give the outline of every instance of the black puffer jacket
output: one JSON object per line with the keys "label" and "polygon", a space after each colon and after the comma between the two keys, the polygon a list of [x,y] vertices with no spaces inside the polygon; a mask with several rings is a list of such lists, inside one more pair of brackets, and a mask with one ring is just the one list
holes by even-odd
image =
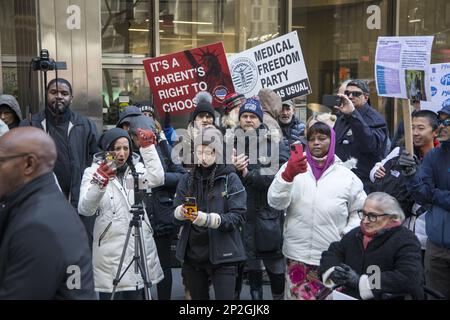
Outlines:
{"label": "black puffer jacket", "polygon": [[58,188],[52,173],[48,173],[27,184],[11,195],[0,204],[0,300],[7,299],[96,299],[94,288],[91,253],[89,249],[88,240],[82,224],[75,211]]}
{"label": "black puffer jacket", "polygon": [[[263,124],[256,131],[258,139],[256,146],[252,145],[251,139],[246,139],[245,144],[245,155],[250,156],[254,151],[258,156],[256,163],[249,162],[248,170],[248,174],[244,177],[240,174],[242,182],[247,191],[247,218],[243,228],[243,237],[247,255],[252,259],[257,258],[278,258],[282,257],[282,228],[284,221],[284,211],[276,210],[269,206],[267,198],[268,190],[275,176],[279,169],[289,158],[288,150],[283,142],[273,143],[270,137],[264,129],[268,129]],[[278,155],[277,159],[271,159],[274,153],[272,147],[278,148]],[[238,155],[243,146],[239,147],[238,138],[235,143]],[[267,152],[263,151],[263,143],[267,144]]]}
{"label": "black puffer jacket", "polygon": [[[423,271],[421,259],[421,247],[419,242],[415,235],[409,230],[401,226],[389,229],[382,232],[374,237],[365,250],[363,247],[363,235],[360,228],[356,228],[345,235],[341,241],[332,243],[327,251],[323,251],[319,270],[319,274],[323,274],[332,267],[337,266],[341,263],[345,263],[352,268],[360,275],[367,274],[369,267],[376,266],[380,268],[381,272],[380,279],[381,289],[371,289],[375,299],[381,299],[383,294],[401,294],[410,295],[415,299],[423,299]],[[352,288],[345,287],[343,292],[356,298],[361,299],[359,290]]]}
{"label": "black puffer jacket", "polygon": [[159,156],[164,169],[164,173],[165,177],[163,186],[155,188],[153,188],[151,194],[147,195],[144,199],[148,216],[156,236],[160,236],[172,233],[175,229],[173,210],[174,195],[176,191],[176,188],[180,179],[186,172],[182,166],[174,164],[171,159],[171,147],[167,141],[168,140],[161,140],[156,147]]}
{"label": "black puffer jacket", "polygon": [[[196,248],[188,248],[188,245],[195,246],[195,243],[192,238],[191,232],[200,233],[202,228],[207,234],[207,244],[209,248],[209,259],[208,263],[215,265],[227,263],[234,263],[246,260],[246,256],[239,230],[245,219],[247,194],[238,176],[233,171],[230,166],[222,165],[218,165],[215,176],[213,189],[210,191],[208,184],[200,173],[200,169],[197,169],[194,175],[192,196],[196,197],[199,210],[209,213],[218,213],[221,217],[221,226],[217,229],[207,229],[195,226],[189,221],[182,222],[182,230],[180,239],[178,243],[176,254],[177,259],[183,262],[186,257],[187,250],[191,250],[195,251]],[[188,192],[189,178],[190,174],[185,174],[179,182],[174,203],[175,207],[183,204],[185,198]],[[190,261],[192,264],[196,261]]]}

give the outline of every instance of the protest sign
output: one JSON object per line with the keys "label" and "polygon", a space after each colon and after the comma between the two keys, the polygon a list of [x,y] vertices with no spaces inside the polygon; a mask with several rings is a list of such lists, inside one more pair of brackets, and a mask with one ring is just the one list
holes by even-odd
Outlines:
{"label": "protest sign", "polygon": [[231,74],[236,92],[240,93],[248,97],[257,95],[262,88],[269,88],[273,90],[281,97],[283,101],[291,99],[295,97],[306,95],[311,93],[311,88],[306,69],[305,63],[296,31],[295,31],[262,44],[238,54],[232,56],[228,59]]}
{"label": "protest sign", "polygon": [[379,96],[408,99],[413,100],[431,101],[431,95],[429,81],[429,68],[431,56],[431,52],[434,36],[426,36],[420,37],[416,37],[379,37],[377,45],[375,61],[375,70],[377,91]]}
{"label": "protest sign", "polygon": [[450,63],[442,63],[440,64],[431,64],[431,76],[430,80],[431,94],[431,102],[421,102],[421,110],[430,110],[436,112],[440,110],[445,106],[450,106]]}
{"label": "protest sign", "polygon": [[143,61],[145,70],[153,95],[153,101],[158,110],[159,114],[162,115],[166,112],[173,114],[191,113],[195,108],[196,104],[193,100],[196,94],[201,91],[207,91],[213,96],[213,107],[220,106],[226,95],[234,90],[223,45],[221,42],[160,57],[147,59]]}

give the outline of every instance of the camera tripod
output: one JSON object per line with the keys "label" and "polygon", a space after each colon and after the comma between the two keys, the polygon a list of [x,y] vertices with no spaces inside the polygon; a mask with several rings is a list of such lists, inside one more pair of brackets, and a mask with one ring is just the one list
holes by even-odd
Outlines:
{"label": "camera tripod", "polygon": [[[134,264],[135,272],[137,274],[139,271],[144,283],[144,294],[145,300],[151,300],[151,294],[150,290],[151,286],[151,282],[149,279],[149,272],[147,262],[147,257],[143,235],[142,226],[142,218],[145,213],[142,200],[143,200],[143,191],[139,190],[138,181],[138,175],[133,166],[132,173],[134,178],[135,198],[135,203],[131,208],[130,212],[133,216],[130,222],[124,246],[122,252],[116,276],[113,281],[113,288],[111,300],[114,300],[117,286],[132,264]],[[121,273],[126,253],[130,239],[131,233],[134,228],[134,254],[133,258],[122,274]]]}

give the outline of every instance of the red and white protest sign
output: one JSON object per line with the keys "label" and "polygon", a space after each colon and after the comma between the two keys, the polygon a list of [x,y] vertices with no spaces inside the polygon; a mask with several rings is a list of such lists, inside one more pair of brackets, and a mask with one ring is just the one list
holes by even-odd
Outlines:
{"label": "red and white protest sign", "polygon": [[224,49],[222,42],[160,57],[147,59],[143,61],[144,66],[146,73],[153,95],[153,101],[158,110],[159,114],[162,115],[166,112],[173,114],[191,113],[195,107],[194,96],[201,91],[207,91],[213,96],[213,106],[216,107],[220,106],[226,95],[234,90]]}

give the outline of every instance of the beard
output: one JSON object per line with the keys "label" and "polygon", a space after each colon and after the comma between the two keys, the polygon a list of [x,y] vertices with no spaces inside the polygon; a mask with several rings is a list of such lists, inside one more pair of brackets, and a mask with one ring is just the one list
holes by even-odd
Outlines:
{"label": "beard", "polygon": [[284,124],[289,124],[291,122],[292,118],[292,117],[287,118],[279,117],[280,122]]}
{"label": "beard", "polygon": [[49,105],[49,108],[52,113],[56,115],[60,115],[65,114],[69,107],[69,105],[61,102],[56,102],[54,103]]}

